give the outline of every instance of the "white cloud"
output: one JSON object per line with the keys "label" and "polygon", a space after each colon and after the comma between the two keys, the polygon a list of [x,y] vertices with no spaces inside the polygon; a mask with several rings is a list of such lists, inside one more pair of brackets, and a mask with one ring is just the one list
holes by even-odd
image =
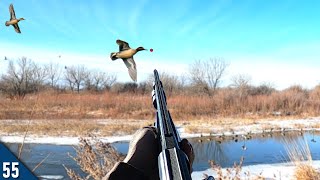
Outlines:
{"label": "white cloud", "polygon": [[[299,84],[306,88],[311,88],[320,83],[320,64],[305,63],[302,61],[293,63],[286,59],[275,57],[243,56],[223,56],[230,62],[230,66],[227,69],[227,73],[223,80],[223,86],[229,85],[231,77],[238,74],[247,74],[251,76],[254,85],[258,85],[263,82],[271,82],[278,89],[283,89],[293,85]],[[76,54],[61,52],[48,51],[40,49],[33,49],[28,47],[18,46],[11,44],[0,44],[0,69],[0,73],[5,71],[6,63],[9,61],[3,61],[4,56],[14,59],[25,56],[39,63],[57,62],[63,66],[80,65],[84,65],[90,69],[94,69],[117,74],[119,81],[131,81],[127,71],[127,69],[122,60],[111,61],[108,52],[104,55],[84,54]],[[171,73],[178,75],[183,74],[188,72],[188,66],[190,62],[178,63],[173,59],[163,59],[160,57],[155,55],[153,56],[141,53],[135,56],[138,72],[138,82],[145,80],[151,73],[152,75],[154,69]],[[61,58],[57,57],[61,54]]]}
{"label": "white cloud", "polygon": [[241,57],[237,58],[233,58],[233,63],[232,60],[228,69],[228,76],[225,78],[229,79],[233,76],[237,74],[249,74],[252,78],[252,82],[254,85],[258,85],[263,82],[269,82],[275,85],[275,88],[280,89],[284,89],[292,85],[301,85],[306,88],[312,88],[320,83],[320,76],[319,65],[305,64],[303,62],[297,63],[291,63],[290,61],[281,59],[281,60],[275,57],[264,58],[254,57]]}
{"label": "white cloud", "polygon": [[[28,47],[24,47],[20,46],[18,47],[11,44],[0,44],[0,59],[5,56],[10,59],[14,60],[20,58],[24,56],[31,59],[37,63],[44,64],[51,62],[59,63],[61,66],[84,65],[89,69],[93,69],[111,73],[117,74],[119,81],[131,81],[130,77],[128,74],[127,68],[121,59],[114,61],[110,60],[109,54],[105,54],[105,56],[100,55],[80,54],[74,54],[70,53],[49,51],[40,49],[33,49]],[[184,73],[186,70],[187,64],[178,64],[173,61],[169,63],[160,59],[152,58],[143,58],[146,56],[141,56],[137,55],[135,59],[137,65],[138,75],[138,82],[146,79],[148,75],[152,74],[154,69],[156,69],[159,71],[164,71],[176,74],[178,75]],[[7,61],[0,61],[0,73],[5,71]],[[61,55],[61,58],[58,57]]]}

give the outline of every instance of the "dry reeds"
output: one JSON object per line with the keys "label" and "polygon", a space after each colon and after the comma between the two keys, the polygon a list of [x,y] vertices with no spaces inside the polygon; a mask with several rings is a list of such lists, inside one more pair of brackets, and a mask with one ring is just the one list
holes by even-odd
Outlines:
{"label": "dry reeds", "polygon": [[[178,94],[174,93],[168,97],[168,106],[174,119],[179,120],[208,119],[219,117],[232,117],[261,118],[277,116],[297,116],[301,117],[312,116],[319,116],[320,108],[320,86],[310,90],[305,90],[298,86],[294,86],[282,91],[276,91],[266,94],[260,94],[252,93],[251,90],[247,93],[239,95],[238,90],[233,88],[223,88],[216,90],[213,95],[201,95],[182,93]],[[102,93],[97,93],[83,92],[79,94],[69,93],[60,93],[50,92],[41,92],[36,95],[29,94],[23,99],[11,100],[7,100],[1,97],[0,108],[0,119],[26,119],[32,110],[30,109],[34,103],[38,104],[33,114],[34,119],[94,119],[98,118],[109,119],[153,119],[154,115],[150,94],[143,94],[135,92],[130,92],[116,93],[109,91]]]}
{"label": "dry reeds", "polygon": [[64,166],[68,174],[71,179],[81,180],[86,179],[91,179],[100,180],[109,172],[116,162],[122,161],[124,159],[124,155],[118,153],[114,147],[109,143],[104,143],[100,141],[95,138],[80,138],[79,146],[75,147],[77,155],[76,157],[72,157],[77,163],[80,167],[87,175],[86,177],[82,177],[74,171]]}
{"label": "dry reeds", "polygon": [[126,135],[131,134],[140,128],[146,126],[152,122],[150,121],[141,121],[137,122],[131,121],[129,124],[127,120],[106,120],[102,121],[89,119],[90,120],[16,120],[0,121],[0,130],[1,134],[6,134],[10,135],[15,134],[23,134],[25,139],[26,134],[30,135],[49,136],[83,136],[90,133],[95,134],[101,136],[122,135]]}
{"label": "dry reeds", "polygon": [[[242,166],[244,158],[242,156],[239,163],[240,164],[234,163],[233,167],[229,168],[228,168],[224,171],[221,166],[216,164],[213,160],[210,160],[209,163],[211,167],[217,174],[217,177],[216,175],[215,179],[220,180],[240,180],[241,178],[241,174]],[[206,174],[205,176],[207,176]]]}
{"label": "dry reeds", "polygon": [[285,139],[285,147],[290,161],[295,165],[294,178],[298,180],[319,180],[320,178],[320,172],[315,169],[312,165],[312,158],[310,150],[307,142],[303,139]]}

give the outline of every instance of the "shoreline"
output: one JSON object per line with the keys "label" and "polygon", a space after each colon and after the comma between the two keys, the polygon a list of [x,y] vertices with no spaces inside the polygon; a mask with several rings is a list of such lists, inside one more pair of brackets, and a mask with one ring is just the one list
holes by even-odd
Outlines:
{"label": "shoreline", "polygon": [[[3,143],[22,143],[24,140],[24,143],[37,144],[42,144],[63,145],[78,145],[79,141],[79,137],[62,136],[56,137],[58,136],[40,136],[30,135],[24,138],[24,136],[23,135],[1,136],[0,134],[0,142]],[[125,135],[123,136],[117,136],[101,137],[97,137],[97,139],[102,141],[103,142],[107,143],[124,142],[128,142],[132,139],[132,135]],[[179,137],[188,139],[191,138],[218,137],[222,135],[223,134],[211,134],[207,133],[199,134],[188,134],[184,133]],[[231,132],[226,132],[228,133],[224,133],[225,137],[231,137],[234,135],[238,135],[243,136],[243,139],[248,134],[244,132],[235,134],[231,134]],[[304,129],[303,132],[306,132],[314,130],[316,132],[320,132],[320,128],[316,128],[318,129]],[[298,132],[302,131],[297,129],[294,129],[290,130],[285,131],[287,132]],[[262,131],[258,132],[256,131],[251,133],[254,135],[258,135],[264,133]],[[275,133],[279,133],[282,131],[272,131]],[[88,138],[90,137],[86,137],[84,138]]]}
{"label": "shoreline", "polygon": [[[236,124],[232,126],[223,126],[217,125],[212,127],[207,123],[203,123],[203,121],[193,121],[188,123],[195,123],[198,125],[199,129],[210,126],[211,133],[190,133],[186,131],[187,127],[189,124],[185,122],[179,122],[176,124],[178,132],[180,133],[181,138],[188,138],[213,137],[217,138],[220,136],[230,137],[237,135],[244,138],[248,135],[258,135],[264,133],[294,132],[309,131],[320,132],[320,128],[316,128],[320,122],[320,117],[313,117],[315,118],[299,119],[271,120],[269,121],[265,120],[257,121],[255,123],[240,125]],[[277,179],[286,180],[293,179],[295,171],[296,165],[291,162],[284,162],[282,163],[247,165],[242,165],[239,175],[242,179],[259,179],[259,177],[263,177],[265,179]],[[0,142],[5,143],[29,143],[43,144],[62,145],[78,145],[80,136],[65,135],[59,136],[55,136],[36,134],[32,134],[28,132],[24,139],[24,133],[17,133],[10,135],[4,133],[0,134]],[[98,140],[109,143],[118,142],[127,142],[131,140],[132,135],[117,135],[113,136],[96,136]],[[217,178],[217,171],[210,168],[202,171],[195,171],[191,174],[193,179],[202,179],[205,173]],[[95,120],[102,125],[109,125],[115,122],[130,123],[130,121],[104,120]],[[320,160],[312,161],[312,165],[315,169],[320,170]],[[8,120],[5,122],[25,123],[29,120],[16,120],[12,121]],[[228,168],[222,168],[223,175],[227,174]],[[143,121],[133,121],[131,123],[140,123]],[[33,120],[31,124],[37,122],[37,120]],[[62,175],[56,175],[60,177]]]}
{"label": "shoreline", "polygon": [[[274,179],[289,180],[294,179],[294,173],[296,166],[291,162],[284,162],[286,163],[265,164],[250,165],[246,166],[245,165],[241,167],[241,171],[239,174],[241,179],[258,179],[262,177],[262,179]],[[192,179],[202,179],[204,173],[213,176],[217,179],[217,174],[214,170],[210,169],[206,169],[208,170],[200,171],[196,171],[192,173]],[[312,166],[316,169],[320,170],[320,160],[316,160],[311,162]],[[227,168],[222,168],[223,175],[227,174]],[[307,162],[301,162],[299,163],[306,164],[310,164]],[[245,175],[246,172],[250,172],[246,174]]]}
{"label": "shoreline", "polygon": [[[205,124],[200,121],[193,121],[189,123],[197,123],[199,129],[204,128],[204,127],[213,131],[209,133],[205,130],[203,130],[207,133],[192,133],[186,132],[186,128],[188,128],[188,123],[178,122],[176,126],[181,138],[188,138],[211,137],[222,137],[220,136],[230,137],[236,135],[246,138],[246,135],[256,135],[264,133],[294,132],[292,131],[302,132],[311,131],[320,132],[320,126],[318,129],[318,125],[320,122],[320,117],[313,118],[303,119],[281,120],[273,120],[269,121],[265,120],[258,121],[254,124],[242,125],[231,127],[218,126],[216,125],[210,128],[210,124]],[[62,135],[58,136],[50,135],[33,134],[28,132],[25,137],[25,133],[15,133],[9,136],[8,133],[4,133],[0,134],[0,142],[9,143],[28,143],[48,144],[65,145],[77,145],[79,142],[79,137],[89,137],[82,135],[77,136],[71,135]],[[103,142],[113,143],[114,142],[126,142],[131,141],[132,135],[120,135],[123,133],[114,132],[119,134],[112,136],[99,136],[99,134],[96,134],[97,139]],[[99,124],[103,125],[107,123],[112,124],[114,120],[96,120]],[[24,123],[29,120],[3,120],[2,122],[8,122],[12,121]],[[130,121],[124,121],[123,123],[130,123]],[[136,124],[140,121],[132,121]],[[317,126],[317,128],[313,128],[313,126]],[[37,120],[30,120],[33,121],[39,121]]]}

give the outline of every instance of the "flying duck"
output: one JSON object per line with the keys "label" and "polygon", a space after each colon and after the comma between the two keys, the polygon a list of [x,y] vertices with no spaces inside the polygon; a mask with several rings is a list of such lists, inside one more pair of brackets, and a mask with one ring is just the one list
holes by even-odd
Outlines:
{"label": "flying duck", "polygon": [[11,3],[9,7],[10,17],[10,21],[6,21],[5,25],[8,26],[12,25],[17,33],[21,33],[20,29],[18,25],[18,22],[22,20],[26,20],[23,18],[21,18],[17,19],[15,13],[14,9],[12,4]]}
{"label": "flying duck", "polygon": [[135,49],[130,48],[129,44],[126,42],[118,39],[116,42],[119,46],[119,52],[112,52],[110,56],[110,57],[113,61],[119,58],[121,58],[127,67],[128,69],[129,74],[133,81],[137,82],[137,71],[135,62],[133,58],[133,57],[138,51],[147,50],[142,47],[139,47]]}

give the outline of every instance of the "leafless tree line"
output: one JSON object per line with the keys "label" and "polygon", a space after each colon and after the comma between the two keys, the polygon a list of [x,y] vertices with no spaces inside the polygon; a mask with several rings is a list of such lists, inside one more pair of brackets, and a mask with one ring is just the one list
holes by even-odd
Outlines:
{"label": "leafless tree line", "polygon": [[10,97],[18,97],[23,98],[26,94],[30,93],[34,93],[44,89],[51,88],[57,90],[62,90],[69,89],[73,91],[80,92],[80,90],[88,90],[101,91],[105,89],[109,89],[116,81],[117,79],[116,75],[103,72],[92,71],[88,69],[82,65],[66,67],[63,69],[59,64],[51,63],[44,65],[40,65],[25,57],[21,57],[18,61],[10,61],[8,67],[7,72],[0,77],[0,91]]}
{"label": "leafless tree line", "polygon": [[[85,90],[90,91],[101,91],[108,90],[119,93],[128,92],[132,92],[144,94],[151,92],[153,80],[153,75],[150,75],[145,81],[138,83],[125,83],[117,82],[117,76],[109,73],[90,70],[82,65],[63,67],[56,63],[51,63],[44,65],[40,65],[35,63],[31,60],[24,57],[16,61],[10,61],[8,67],[7,72],[0,77],[0,92],[11,97],[24,97],[26,94],[38,92],[41,90],[50,88],[58,91],[67,90],[78,92]],[[214,58],[207,60],[195,60],[189,67],[188,73],[183,75],[178,76],[167,72],[160,72],[161,79],[167,93],[202,95],[213,95],[220,87],[224,75],[229,64],[222,58]],[[266,83],[256,87],[250,85],[251,76],[240,74],[235,76],[231,79],[232,83],[229,88],[237,89],[237,92],[241,98],[248,95],[261,94],[266,94],[270,93],[274,90],[271,85]]]}

